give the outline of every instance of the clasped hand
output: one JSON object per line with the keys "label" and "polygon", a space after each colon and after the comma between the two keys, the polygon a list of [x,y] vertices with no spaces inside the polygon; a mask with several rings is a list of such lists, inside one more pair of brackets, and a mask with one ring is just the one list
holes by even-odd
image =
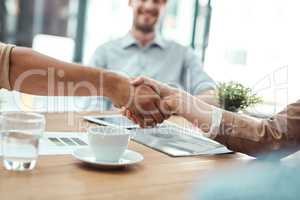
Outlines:
{"label": "clasped hand", "polygon": [[163,122],[164,120],[168,119],[171,115],[175,113],[174,106],[175,108],[173,98],[178,94],[178,90],[174,88],[169,87],[169,86],[149,78],[143,77],[137,77],[139,78],[132,79],[131,83],[133,87],[134,85],[135,91],[133,99],[135,107],[133,109],[127,106],[122,107],[122,114],[137,124],[139,124],[142,128],[147,127],[152,127]]}

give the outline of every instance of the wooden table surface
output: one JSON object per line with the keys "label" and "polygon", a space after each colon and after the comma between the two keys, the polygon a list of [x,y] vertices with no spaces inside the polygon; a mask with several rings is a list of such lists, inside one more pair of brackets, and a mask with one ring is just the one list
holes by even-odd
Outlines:
{"label": "wooden table surface", "polygon": [[[173,158],[131,141],[129,148],[138,152],[144,156],[144,161],[139,164],[119,170],[102,170],[91,168],[74,159],[71,155],[57,156],[39,156],[37,167],[33,171],[27,172],[12,172],[4,170],[2,164],[0,167],[0,200],[17,200],[22,199],[39,200],[48,199],[54,200],[63,199],[67,200],[90,199],[111,199],[115,200],[120,199],[126,199],[130,200],[135,199],[173,199],[190,199],[196,182],[204,181],[208,178],[207,174],[229,167],[246,163],[251,162],[251,158],[241,154],[233,154],[213,156],[202,156],[179,158]],[[80,116],[93,113],[46,113],[48,131],[82,131],[91,124],[83,121]],[[183,120],[178,118],[171,119],[171,121],[183,124]]]}

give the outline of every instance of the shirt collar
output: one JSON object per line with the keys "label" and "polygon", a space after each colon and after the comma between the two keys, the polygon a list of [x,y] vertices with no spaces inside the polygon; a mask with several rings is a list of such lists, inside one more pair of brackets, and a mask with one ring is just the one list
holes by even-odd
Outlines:
{"label": "shirt collar", "polygon": [[[136,40],[132,35],[130,32],[122,39],[122,47],[123,49],[133,46],[139,46],[138,42]],[[154,40],[151,42],[150,43],[148,46],[152,46],[155,45],[163,49],[165,49],[167,45],[166,46],[166,41],[164,39],[161,35],[162,34],[156,33]]]}
{"label": "shirt collar", "polygon": [[167,45],[165,40],[164,39],[161,34],[157,33],[153,42],[151,43],[158,46],[162,48],[163,49],[165,49]]}
{"label": "shirt collar", "polygon": [[131,34],[132,33],[128,33],[122,40],[121,44],[124,49],[134,45],[138,45],[137,41],[135,39]]}

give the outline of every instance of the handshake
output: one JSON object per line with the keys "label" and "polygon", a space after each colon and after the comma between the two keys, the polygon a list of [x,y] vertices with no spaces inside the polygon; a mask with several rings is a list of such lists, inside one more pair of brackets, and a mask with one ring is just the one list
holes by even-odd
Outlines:
{"label": "handshake", "polygon": [[122,96],[128,96],[124,98],[126,102],[119,103],[115,104],[114,98],[112,98],[114,104],[121,109],[121,113],[137,124],[139,124],[142,128],[147,127],[152,127],[163,122],[164,120],[168,119],[171,115],[175,114],[179,114],[183,107],[183,102],[179,101],[185,92],[179,90],[171,87],[165,84],[149,78],[143,77],[137,77],[139,78],[129,79],[129,96],[122,94],[127,90],[125,89],[118,94],[113,96],[119,98]]}

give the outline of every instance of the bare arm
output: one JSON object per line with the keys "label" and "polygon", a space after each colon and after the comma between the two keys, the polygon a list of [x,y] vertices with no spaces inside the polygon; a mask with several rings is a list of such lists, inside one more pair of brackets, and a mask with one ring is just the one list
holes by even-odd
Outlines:
{"label": "bare arm", "polygon": [[166,116],[162,116],[158,106],[160,103],[160,98],[150,87],[143,85],[136,87],[131,86],[128,78],[122,76],[114,73],[99,69],[84,67],[80,65],[63,62],[38,53],[28,48],[16,47],[11,51],[9,57],[9,81],[10,89],[35,95],[62,96],[105,96],[111,99],[115,106],[120,107],[125,106],[139,117],[139,123],[145,126],[156,124],[161,122]]}
{"label": "bare arm", "polygon": [[10,62],[9,77],[11,89],[25,93],[36,95],[53,96],[105,96],[113,100],[116,105],[123,104],[128,101],[130,88],[128,79],[113,73],[104,70],[81,66],[81,65],[60,61],[55,59],[38,53],[28,48],[19,47],[15,47],[10,54]]}
{"label": "bare arm", "polygon": [[[109,79],[118,78],[117,84],[122,81],[122,77],[111,76],[113,77],[108,76],[108,73],[103,70],[86,67],[79,65],[60,61],[38,53],[28,48],[16,47],[12,51],[10,57],[10,82],[12,89],[31,94],[38,95],[55,95],[53,96],[72,95],[77,96],[100,95],[100,93],[105,96],[110,97],[110,91],[109,84],[104,84],[111,82]],[[70,92],[72,84],[79,87]],[[101,78],[108,79],[107,81],[100,81]]]}
{"label": "bare arm", "polygon": [[[300,128],[300,101],[290,105],[283,111],[268,119],[260,119],[248,116],[225,111],[223,113],[221,124],[216,135],[212,138],[234,151],[244,153],[252,156],[259,157],[269,155],[270,153],[274,154],[276,159],[278,159],[300,150],[300,136],[299,132]],[[201,129],[205,132],[210,131],[211,123],[212,110],[216,108],[186,93],[179,93],[177,94],[166,98],[166,102],[171,110],[175,110],[177,114],[185,118]]]}
{"label": "bare arm", "polygon": [[205,102],[211,105],[217,106],[218,107],[220,106],[218,102],[217,97],[216,90],[211,89],[200,93],[201,94],[196,95],[196,97]]}
{"label": "bare arm", "polygon": [[[248,116],[225,111],[223,110],[222,118],[220,128],[216,130],[217,133],[212,135],[213,139],[223,144],[231,150],[257,157],[268,155],[271,153],[276,153],[276,158],[280,158],[297,151],[300,150],[300,101],[289,105],[286,109],[269,119],[260,119]],[[156,81],[143,77],[134,81],[133,84],[137,85],[140,84],[152,85],[153,88],[157,88],[161,90],[161,94],[164,100],[162,104],[165,104],[169,112],[182,116],[205,132],[210,130],[213,111],[216,107],[206,103],[200,99],[185,92],[166,87],[165,85]],[[132,118],[132,116],[127,111],[126,115]]]}

